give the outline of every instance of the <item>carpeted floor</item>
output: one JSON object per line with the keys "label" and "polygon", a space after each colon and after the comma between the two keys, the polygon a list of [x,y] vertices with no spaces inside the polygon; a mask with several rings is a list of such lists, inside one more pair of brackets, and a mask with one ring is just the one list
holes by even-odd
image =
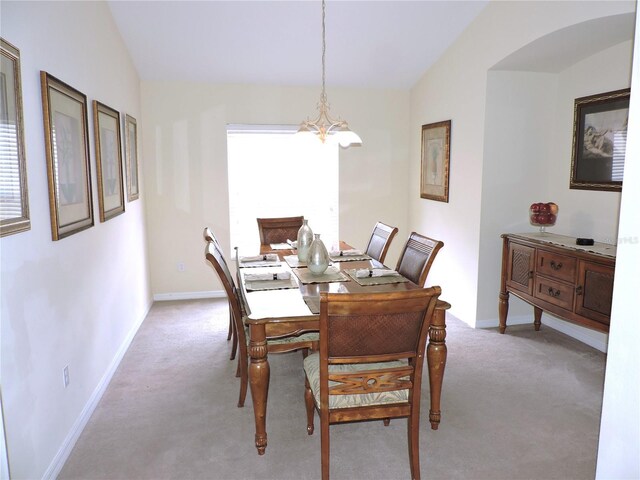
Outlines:
{"label": "carpeted floor", "polygon": [[[240,381],[234,377],[236,362],[229,362],[230,345],[226,340],[228,313],[226,299],[155,303],[58,478],[67,479],[309,479],[320,478],[320,438],[317,418],[315,435],[307,436],[301,352],[270,356],[271,376],[267,417],[268,446],[265,456],[258,456],[254,446],[254,426],[250,391],[244,408],[236,408]],[[502,336],[495,330],[476,330],[451,317],[447,322],[448,359],[442,395],[442,421],[439,431],[431,431],[428,420],[428,381],[423,382],[423,402],[421,428],[421,470],[423,479],[594,479],[606,355],[547,327],[536,333],[531,326],[513,326]],[[388,428],[378,421],[331,426],[331,475],[333,479],[409,479],[405,420],[394,420]]]}

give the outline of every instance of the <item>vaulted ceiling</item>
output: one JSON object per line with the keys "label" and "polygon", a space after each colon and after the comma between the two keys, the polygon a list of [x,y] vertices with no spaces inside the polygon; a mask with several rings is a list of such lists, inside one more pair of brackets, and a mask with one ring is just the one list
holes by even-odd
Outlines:
{"label": "vaulted ceiling", "polygon": [[[112,14],[142,79],[201,82],[317,86],[321,81],[321,26],[322,10],[320,0],[280,1],[113,1],[109,2]],[[328,0],[326,7],[326,86],[350,86],[364,88],[410,88],[452,43],[487,4],[487,0],[457,1],[424,1]]]}

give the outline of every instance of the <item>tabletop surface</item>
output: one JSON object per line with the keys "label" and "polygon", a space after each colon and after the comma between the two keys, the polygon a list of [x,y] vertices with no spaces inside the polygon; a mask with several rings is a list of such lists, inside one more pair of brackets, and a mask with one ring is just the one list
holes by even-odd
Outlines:
{"label": "tabletop surface", "polygon": [[[276,321],[279,319],[318,320],[318,315],[311,312],[304,299],[306,297],[318,298],[321,292],[344,293],[366,293],[403,291],[415,289],[420,287],[410,282],[364,286],[360,285],[346,274],[345,281],[326,283],[303,284],[284,260],[279,266],[244,268],[240,269],[244,289],[244,276],[249,270],[253,273],[271,273],[281,271],[289,271],[299,287],[279,290],[251,291],[244,291],[249,311],[247,319],[249,323],[253,321],[263,321],[269,319]],[[385,267],[379,262],[373,259],[362,261],[349,261],[333,262],[332,266],[342,271],[352,269],[366,268],[368,269]],[[296,255],[295,250],[278,250],[277,252],[281,259],[288,255]],[[271,253],[267,245],[262,245],[260,253]],[[346,250],[352,248],[347,244],[341,241],[341,249]]]}

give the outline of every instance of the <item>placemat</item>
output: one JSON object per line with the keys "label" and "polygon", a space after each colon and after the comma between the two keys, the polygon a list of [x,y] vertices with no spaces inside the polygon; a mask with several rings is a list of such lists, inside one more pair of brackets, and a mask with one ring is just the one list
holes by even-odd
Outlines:
{"label": "placemat", "polygon": [[264,260],[256,261],[247,262],[239,261],[239,267],[243,268],[262,267],[266,267],[279,266],[282,262],[279,260],[274,261]]}
{"label": "placemat", "polygon": [[250,281],[245,281],[245,288],[248,292],[251,291],[261,291],[268,290],[285,289],[298,288],[298,284],[292,275],[289,279],[285,280],[272,280]]}
{"label": "placemat", "polygon": [[303,298],[306,304],[310,310],[312,314],[319,314],[320,312],[320,298],[317,296],[305,296]]}
{"label": "placemat", "polygon": [[360,261],[371,260],[371,257],[365,254],[361,255],[352,255],[334,256],[330,256],[330,260],[333,262],[341,262]]}
{"label": "placemat", "polygon": [[315,275],[307,268],[294,268],[293,271],[303,284],[324,283],[338,282],[349,281],[348,277],[342,272],[335,267],[329,267],[322,275]]}
{"label": "placemat", "polygon": [[371,277],[357,278],[356,273],[357,269],[351,269],[349,270],[345,270],[348,275],[360,285],[363,286],[380,285],[387,284],[404,283],[409,281],[408,279],[399,274],[398,275],[378,277]]}
{"label": "placemat", "polygon": [[274,243],[269,245],[272,250],[291,250],[292,248],[292,246],[287,243]]}
{"label": "placemat", "polygon": [[286,263],[292,268],[305,267],[307,266],[306,262],[302,262],[298,259],[297,255],[288,255],[283,257]]}

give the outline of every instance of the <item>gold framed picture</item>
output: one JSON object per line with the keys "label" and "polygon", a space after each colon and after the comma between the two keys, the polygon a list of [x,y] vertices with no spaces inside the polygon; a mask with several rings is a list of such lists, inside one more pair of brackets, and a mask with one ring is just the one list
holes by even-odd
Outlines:
{"label": "gold framed picture", "polygon": [[420,192],[421,198],[429,199],[448,203],[449,195],[450,142],[451,130],[451,120],[428,124],[422,126],[421,155],[421,177]]}
{"label": "gold framed picture", "polygon": [[139,198],[138,154],[137,127],[137,122],[135,118],[127,114],[125,118],[126,159],[128,201],[130,202]]}
{"label": "gold framed picture", "polygon": [[4,39],[0,39],[0,133],[1,137],[0,146],[0,236],[6,236],[31,229],[29,211],[23,117],[20,59],[20,50]]}
{"label": "gold framed picture", "polygon": [[630,89],[624,89],[575,99],[574,105],[574,121],[570,189],[577,189],[621,191],[622,186],[627,135],[627,127],[629,112]]}
{"label": "gold framed picture", "polygon": [[98,192],[100,221],[104,222],[124,212],[124,191],[122,169],[122,159],[121,126],[119,112],[99,102],[94,100],[93,104],[94,118],[94,130],[98,184]]}
{"label": "gold framed picture", "polygon": [[87,99],[85,95],[44,71],[41,71],[41,79],[45,140],[47,162],[52,238],[56,241],[94,226],[90,169],[87,112]]}

